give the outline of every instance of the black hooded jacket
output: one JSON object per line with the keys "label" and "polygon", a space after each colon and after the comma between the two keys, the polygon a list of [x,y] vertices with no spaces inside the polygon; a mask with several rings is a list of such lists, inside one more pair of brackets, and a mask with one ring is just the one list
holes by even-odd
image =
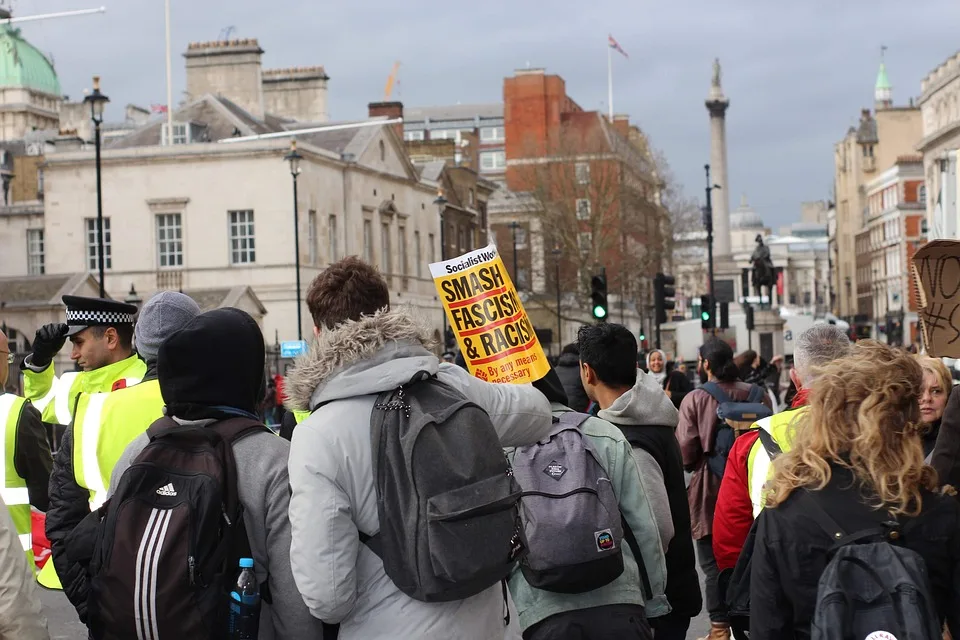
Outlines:
{"label": "black hooded jacket", "polygon": [[589,406],[590,401],[583,387],[580,375],[580,362],[577,354],[565,353],[559,357],[555,369],[564,389],[568,402],[567,406],[576,411],[585,412]]}

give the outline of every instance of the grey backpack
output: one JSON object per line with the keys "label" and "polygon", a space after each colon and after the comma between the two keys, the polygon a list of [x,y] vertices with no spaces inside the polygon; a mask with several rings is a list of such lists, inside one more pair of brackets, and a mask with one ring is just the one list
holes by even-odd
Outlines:
{"label": "grey backpack", "polygon": [[426,602],[443,602],[463,599],[481,592],[508,577],[526,547],[518,511],[521,492],[488,414],[452,387],[422,371],[405,386],[379,394],[371,415],[371,437],[380,532],[372,536],[361,533],[360,540],[382,559],[387,576],[409,597]]}
{"label": "grey backpack", "polygon": [[514,473],[523,490],[522,515],[528,550],[520,565],[523,576],[532,587],[562,593],[583,593],[609,584],[623,573],[624,567],[621,545],[624,540],[629,544],[639,568],[647,599],[652,598],[652,592],[637,542],[623,517],[611,482],[590,439],[583,436],[580,426],[591,416],[570,411],[555,419],[555,427],[547,437],[533,445],[516,448],[513,460]]}

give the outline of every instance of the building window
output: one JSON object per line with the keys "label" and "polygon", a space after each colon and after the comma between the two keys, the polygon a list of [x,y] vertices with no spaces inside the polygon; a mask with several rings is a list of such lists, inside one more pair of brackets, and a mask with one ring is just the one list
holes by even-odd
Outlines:
{"label": "building window", "polygon": [[[85,221],[88,264],[89,271],[97,271],[99,267],[98,265],[97,218],[87,218]],[[112,269],[112,262],[110,218],[104,216],[103,221],[104,269]]]}
{"label": "building window", "polygon": [[516,286],[521,289],[525,289],[529,287],[528,278],[528,269],[522,267],[518,267],[517,274],[517,279]]}
{"label": "building window", "polygon": [[576,200],[576,216],[577,220],[589,220],[591,216],[591,203],[589,199],[581,198]]}
{"label": "building window", "polygon": [[582,185],[585,184],[589,184],[590,180],[590,164],[583,162],[578,162],[575,166],[575,174],[577,183]]}
{"label": "building window", "polygon": [[318,265],[318,245],[317,222],[317,215],[315,210],[308,210],[308,227],[307,231],[308,253],[308,259],[310,265]]}
{"label": "building window", "polygon": [[405,227],[398,227],[398,243],[399,261],[400,273],[404,276],[408,276],[409,272],[407,256],[407,239]]}
{"label": "building window", "polygon": [[37,191],[38,199],[43,197],[44,191],[44,170],[42,167],[37,169]]}
{"label": "building window", "polygon": [[469,206],[474,207],[476,204],[476,195],[475,191],[472,187],[469,191],[469,199],[468,197]]}
{"label": "building window", "polygon": [[337,219],[335,215],[329,215],[328,224],[329,259],[331,263],[338,260],[338,247],[337,224]]}
{"label": "building window", "polygon": [[512,229],[515,233],[516,243],[517,247],[524,247],[527,242],[527,228],[523,226],[518,226]]}
{"label": "building window", "polygon": [[422,253],[420,232],[415,230],[414,235],[415,252],[416,262],[416,278],[422,278]]}
{"label": "building window", "polygon": [[500,142],[504,141],[504,127],[482,127],[480,130],[480,140],[483,142]]}
{"label": "building window", "polygon": [[44,229],[27,229],[27,241],[28,275],[42,275],[45,273],[44,250]]}
{"label": "building window", "polygon": [[424,141],[424,130],[414,130],[412,131],[404,131],[404,140],[409,141]]}
{"label": "building window", "polygon": [[158,267],[178,267],[183,265],[181,214],[177,213],[156,214],[156,230]]}
{"label": "building window", "polygon": [[436,140],[451,139],[456,140],[458,137],[459,131],[455,129],[439,129],[435,130],[430,130],[430,136],[431,140]]}
{"label": "building window", "polygon": [[428,237],[429,245],[429,263],[435,263],[436,261],[435,235],[431,233]]}
{"label": "building window", "polygon": [[379,145],[380,162],[384,162],[386,158],[386,153],[385,144],[383,140],[381,140],[380,142],[379,140]]}
{"label": "building window", "polygon": [[255,262],[254,210],[239,210],[228,212],[231,249],[231,264],[250,264]]}
{"label": "building window", "polygon": [[918,189],[918,200],[921,205],[926,205],[927,199],[927,190],[925,185],[920,185]]}
{"label": "building window", "polygon": [[493,170],[504,169],[506,166],[505,151],[486,151],[479,154],[481,169],[486,170]]}
{"label": "building window", "polygon": [[390,224],[384,222],[381,226],[381,268],[385,273],[389,273],[393,272],[391,249]]}
{"label": "building window", "polygon": [[363,259],[369,264],[373,264],[373,250],[372,227],[372,222],[369,220],[363,220]]}
{"label": "building window", "polygon": [[582,254],[589,254],[592,250],[592,234],[589,232],[582,232],[578,234],[578,242],[579,248]]}
{"label": "building window", "polygon": [[[190,141],[190,128],[188,123],[173,123],[173,129],[172,144],[188,144]],[[169,136],[169,130],[168,123],[162,123],[162,144],[165,145],[171,144],[168,142]]]}

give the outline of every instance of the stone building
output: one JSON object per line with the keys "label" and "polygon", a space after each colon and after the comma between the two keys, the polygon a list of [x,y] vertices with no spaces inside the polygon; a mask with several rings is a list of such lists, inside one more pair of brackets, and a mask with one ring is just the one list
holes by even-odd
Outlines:
{"label": "stone building", "polygon": [[447,140],[451,146],[451,156],[455,164],[471,166],[484,178],[503,186],[506,169],[504,108],[502,104],[458,105],[408,108],[404,115],[403,136],[413,155],[417,150],[429,148],[431,144]]}
{"label": "stone building", "polygon": [[949,58],[926,76],[921,82],[921,94],[919,103],[922,114],[922,137],[915,149],[922,154],[926,189],[923,196],[926,212],[929,239],[960,237],[960,210],[957,205],[958,182],[957,161],[957,150],[960,146],[960,52]]}

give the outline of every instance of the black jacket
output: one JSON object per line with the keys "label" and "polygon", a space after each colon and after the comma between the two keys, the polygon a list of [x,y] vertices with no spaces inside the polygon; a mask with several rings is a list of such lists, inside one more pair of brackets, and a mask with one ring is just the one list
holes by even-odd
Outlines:
{"label": "black jacket", "polygon": [[[764,509],[758,521],[752,560],[750,591],[750,640],[808,639],[816,602],[819,579],[828,562],[828,551],[834,542],[805,511],[798,490],[778,507]],[[946,616],[955,638],[960,630],[960,505],[953,499],[925,492],[921,514],[914,518],[901,518],[903,545],[921,554],[926,562],[931,582],[933,599],[942,619]],[[877,518],[858,488],[852,487],[853,477],[849,470],[833,465],[831,482],[822,490],[810,493],[844,531],[852,532],[877,527]]]}
{"label": "black jacket", "polygon": [[960,488],[960,387],[954,386],[943,413],[931,464],[936,469],[941,484],[949,484]]}
{"label": "black jacket", "polygon": [[682,371],[671,371],[664,380],[664,389],[670,391],[670,400],[678,410],[684,397],[690,392],[694,390],[694,385]]}
{"label": "black jacket", "polygon": [[590,403],[582,384],[580,376],[580,362],[577,355],[567,353],[561,355],[555,367],[567,397],[567,406],[576,411],[585,412]]}
{"label": "black jacket", "polygon": [[702,598],[691,531],[691,523],[680,448],[675,436],[673,426],[634,426],[618,425],[631,445],[642,449],[650,454],[661,468],[667,493],[675,533],[665,556],[667,575],[666,595],[672,608],[672,615],[680,617],[696,617],[702,609]]}
{"label": "black jacket", "polygon": [[23,406],[17,425],[13,463],[17,474],[26,481],[30,504],[41,511],[46,511],[49,505],[48,486],[53,461],[45,426],[42,421],[40,413],[31,403],[27,402]]}

